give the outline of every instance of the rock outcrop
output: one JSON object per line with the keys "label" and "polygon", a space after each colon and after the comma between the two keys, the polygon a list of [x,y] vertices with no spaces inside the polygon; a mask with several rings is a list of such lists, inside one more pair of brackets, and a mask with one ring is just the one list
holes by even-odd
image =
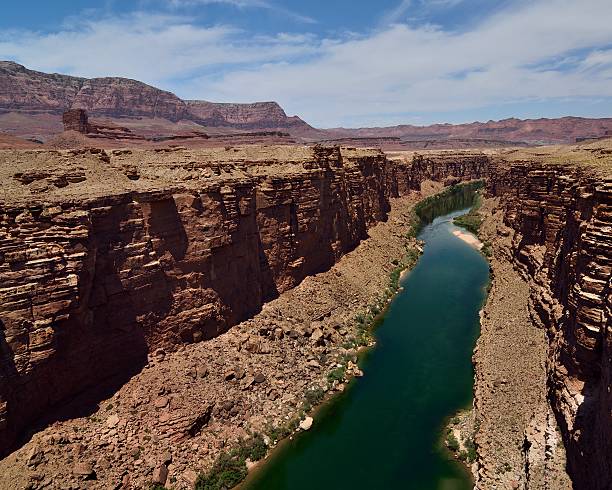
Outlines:
{"label": "rock outcrop", "polygon": [[428,180],[440,182],[450,185],[463,181],[486,178],[489,174],[489,157],[479,152],[457,152],[453,153],[443,153],[411,154],[409,158],[405,157],[394,157],[392,161],[405,163],[396,167],[396,179],[399,194],[404,194],[410,191],[419,190],[422,182]]}
{"label": "rock outcrop", "polygon": [[[388,159],[381,151],[315,147],[229,148],[222,150],[132,150],[8,151],[1,153],[0,178],[5,190],[0,219],[0,451],[7,452],[26,428],[58,418],[57,405],[79,393],[117,385],[142,368],[153,351],[171,351],[183,344],[209,340],[260,311],[263,304],[299,284],[305,278],[326,270],[363,240],[373,224],[387,219],[391,198],[413,192],[429,179],[447,184],[487,177],[489,194],[498,198],[506,225],[515,231],[506,235],[514,261],[530,287],[529,305],[532,321],[546,329],[549,345],[547,372],[548,396],[564,438],[570,473],[577,488],[604,489],[611,479],[612,421],[610,324],[612,292],[612,182],[608,169],[572,163],[551,163],[514,156],[491,157],[476,153],[409,155]],[[266,348],[248,341],[243,348],[250,353]],[[594,150],[595,161],[609,150]],[[77,112],[71,124],[84,124]]]}
{"label": "rock outcrop", "polygon": [[86,111],[82,109],[75,109],[64,112],[62,117],[63,121],[64,131],[75,131],[84,134],[91,133],[91,125],[90,127],[88,116]]}
{"label": "rock outcrop", "polygon": [[478,122],[462,124],[437,124],[429,126],[418,126],[406,125],[378,128],[364,128],[354,129],[340,128],[327,130],[328,138],[368,138],[393,137],[398,138],[408,145],[419,142],[425,148],[441,148],[444,142],[447,148],[455,148],[493,146],[510,146],[514,143],[525,144],[552,144],[563,143],[570,144],[586,140],[606,137],[612,129],[612,118],[593,119],[574,117],[564,117],[556,119],[541,118],[524,120],[513,118],[498,121]]}
{"label": "rock outcrop", "polygon": [[82,85],[83,79],[64,75],[43,73],[30,70],[16,63],[4,61],[0,63],[0,111],[13,111],[17,110],[54,112],[60,114],[65,110],[70,108]]}
{"label": "rock outcrop", "polygon": [[610,334],[612,310],[612,179],[609,171],[572,164],[547,164],[536,161],[498,162],[490,179],[489,188],[492,195],[501,197],[505,213],[505,223],[516,231],[512,248],[515,260],[531,287],[530,307],[533,320],[545,328],[549,339],[548,379],[549,397],[563,436],[568,458],[568,469],[576,488],[608,489],[612,476],[612,443],[611,348]]}
{"label": "rock outcrop", "polygon": [[84,80],[79,90],[71,104],[71,108],[78,108],[87,110],[92,115],[117,118],[122,117],[138,117],[163,118],[174,122],[184,119],[191,119],[184,102],[174,94],[156,88],[138,81],[115,77],[113,78],[99,78]]}
{"label": "rock outcrop", "polygon": [[[551,143],[570,143],[609,136],[612,130],[612,118],[593,119],[573,117],[530,120],[511,119],[455,125],[439,124],[428,126],[405,125],[390,127],[349,129],[345,128],[315,129],[296,116],[288,116],[276,102],[259,102],[247,104],[219,103],[200,100],[182,100],[174,94],[131,79],[116,77],[107,77],[90,79],[32,71],[14,62],[0,61],[0,113],[13,112],[28,116],[31,122],[8,120],[3,127],[16,136],[29,136],[40,133],[49,123],[42,124],[41,117],[47,115],[61,116],[63,112],[72,109],[85,109],[92,117],[145,119],[134,123],[148,133],[158,131],[159,121],[154,124],[147,119],[163,119],[170,123],[183,121],[218,128],[221,133],[227,128],[237,130],[283,130],[306,140],[364,147],[379,146],[390,149],[476,148]],[[169,128],[176,130],[176,126],[169,123]]]}
{"label": "rock outcrop", "polygon": [[108,124],[91,123],[86,110],[82,109],[72,109],[63,113],[62,120],[63,118],[64,131],[74,131],[85,135],[90,138],[101,138],[113,140],[121,140],[144,141],[145,138],[132,132],[129,128]]}

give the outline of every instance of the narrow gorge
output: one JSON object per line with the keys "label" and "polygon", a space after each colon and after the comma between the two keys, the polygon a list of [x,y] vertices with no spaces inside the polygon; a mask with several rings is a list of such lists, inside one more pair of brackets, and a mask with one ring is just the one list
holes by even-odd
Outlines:
{"label": "narrow gorge", "polygon": [[[0,422],[0,482],[8,488],[48,488],[62,481],[62,488],[139,488],[161,479],[172,488],[194,488],[199,473],[210,468],[219,453],[258,433],[269,434],[298,413],[305,396],[320,391],[341,358],[347,378],[357,373],[358,332],[354,317],[379,301],[395,268],[417,243],[406,236],[412,223],[414,204],[423,197],[464,180],[487,179],[482,236],[492,244],[493,293],[483,313],[483,334],[476,353],[476,485],[507,484],[514,488],[540,488],[537,473],[551,457],[550,445],[558,424],[567,453],[568,469],[576,488],[608,488],[612,450],[609,341],[612,253],[612,182],[607,154],[589,146],[551,159],[534,153],[473,152],[401,153],[385,155],[381,150],[314,147],[242,147],[208,150],[163,149],[135,150],[0,151],[2,195],[0,239]],[[500,267],[510,267],[525,284],[524,313],[539,340],[532,345],[542,377],[529,380],[511,368],[503,379],[487,369],[489,345],[505,332],[498,322],[488,325],[498,305],[512,297],[501,281]],[[487,410],[506,390],[533,381],[542,389],[544,413],[530,413],[516,396],[509,411],[517,413],[510,437],[490,442],[496,409]],[[496,460],[508,450],[510,468],[498,468]],[[502,354],[517,365],[517,351],[504,349]]]}

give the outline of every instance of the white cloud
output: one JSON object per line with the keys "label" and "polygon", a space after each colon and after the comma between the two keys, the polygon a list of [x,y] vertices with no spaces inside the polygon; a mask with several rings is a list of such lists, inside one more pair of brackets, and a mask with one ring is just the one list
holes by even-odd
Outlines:
{"label": "white cloud", "polygon": [[235,67],[255,63],[265,63],[284,60],[310,53],[312,49],[302,36],[292,36],[283,34],[273,37],[260,36],[247,38],[243,32],[230,26],[203,27],[191,23],[186,17],[140,13],[126,16],[93,20],[75,19],[60,32],[46,33],[16,31],[0,34],[0,59],[13,59],[35,69],[43,71],[58,71],[87,77],[124,76],[168,87],[169,81],[188,77],[201,71],[219,69],[225,66]]}
{"label": "white cloud", "polygon": [[382,16],[381,23],[384,25],[394,24],[402,20],[405,16],[409,10],[412,5],[412,0],[401,0],[399,4],[394,8],[387,12]]}
{"label": "white cloud", "polygon": [[277,97],[291,112],[298,112],[314,123],[329,125],[343,119],[360,120],[365,124],[381,115],[416,112],[446,112],[472,109],[489,105],[557,98],[612,96],[612,84],[603,69],[586,74],[578,67],[563,67],[556,70],[538,68],[543,64],[572,53],[580,58],[582,49],[588,53],[612,42],[609,20],[612,16],[612,3],[607,0],[590,0],[578,3],[568,0],[541,0],[529,3],[522,2],[489,18],[468,32],[448,32],[432,26],[414,27],[397,24],[362,39],[323,44],[319,58],[303,63],[277,64],[256,70],[239,70],[228,73],[220,82],[200,81],[216,98],[224,98],[239,95],[244,99]]}
{"label": "white cloud", "polygon": [[87,76],[120,75],[143,80],[175,91],[182,97],[224,101],[278,100],[292,114],[298,114],[315,125],[332,126],[346,122],[365,125],[386,120],[397,122],[400,114],[463,111],[494,105],[582,97],[612,97],[612,30],[608,27],[612,14],[612,3],[608,0],[535,0],[528,2],[522,0],[464,32],[450,32],[431,25],[416,27],[397,23],[363,36],[323,38],[308,33],[255,36],[228,26],[202,27],[181,16],[141,14],[118,18],[85,21],[51,34],[23,32],[0,35],[0,58],[15,59],[31,67],[45,71],[62,71]]}
{"label": "white cloud", "polygon": [[169,0],[170,6],[174,8],[192,7],[199,5],[214,5],[212,4],[229,5],[238,8],[255,8],[268,10],[302,23],[313,24],[317,21],[311,17],[303,15],[281,6],[264,0]]}

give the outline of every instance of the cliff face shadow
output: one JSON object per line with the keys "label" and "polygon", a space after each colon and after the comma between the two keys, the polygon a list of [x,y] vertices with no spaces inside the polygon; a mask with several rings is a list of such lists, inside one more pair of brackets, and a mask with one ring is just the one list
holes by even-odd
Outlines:
{"label": "cliff face shadow", "polygon": [[280,294],[275,281],[273,272],[266,254],[265,255],[264,246],[262,242],[261,236],[258,232],[257,236],[257,240],[259,264],[261,282],[262,296],[262,302],[267,302],[277,298]]}
{"label": "cliff face shadow", "polygon": [[587,379],[582,392],[584,400],[577,410],[572,431],[568,430],[563,415],[557,416],[557,421],[562,429],[563,437],[567,455],[567,468],[575,489],[604,490],[612,490],[612,440],[609,436],[612,425],[612,416],[609,410],[601,408],[607,404],[605,399],[608,388],[600,377]]}
{"label": "cliff face shadow", "polygon": [[176,262],[184,259],[188,245],[188,238],[174,199],[170,198],[162,200],[150,202],[150,214],[147,221],[150,236],[157,236],[162,238],[161,242],[163,250],[158,250],[161,252],[168,251]]}
{"label": "cliff face shadow", "polygon": [[[79,300],[73,304],[66,319],[55,323],[52,352],[27,370],[20,373],[11,362],[12,354],[4,336],[4,332],[0,331],[1,372],[0,387],[7,403],[7,427],[0,431],[0,454],[4,455],[27,442],[34,433],[55,422],[91,415],[99,409],[99,402],[110,397],[146,365],[148,352],[147,331],[138,319],[144,312],[149,316],[148,323],[162,320],[172,308],[172,286],[163,269],[147,272],[148,285],[134,288],[123,270],[131,258],[125,251],[125,244],[139,241],[142,231],[123,224],[134,218],[129,206],[116,206],[107,213],[96,215],[92,220],[91,238],[87,245],[90,254],[85,260],[79,279]],[[186,234],[179,219],[171,234],[166,249],[176,257],[184,256],[187,246]],[[154,218],[155,227],[168,217],[166,204],[158,210],[163,216]],[[174,205],[174,213],[170,213],[171,219],[178,219],[178,213]]]}

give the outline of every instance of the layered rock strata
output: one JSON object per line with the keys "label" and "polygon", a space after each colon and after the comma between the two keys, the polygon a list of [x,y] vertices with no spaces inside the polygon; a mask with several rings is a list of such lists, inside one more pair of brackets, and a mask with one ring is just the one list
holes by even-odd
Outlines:
{"label": "layered rock strata", "polygon": [[105,125],[90,122],[87,112],[83,109],[72,109],[63,113],[62,117],[63,121],[64,131],[74,131],[85,135],[90,138],[101,138],[115,140],[130,140],[143,141],[146,139],[143,136],[133,133],[130,129],[114,125]]}
{"label": "layered rock strata", "polygon": [[478,489],[510,488],[523,489],[552,489],[559,490],[572,488],[567,474],[565,452],[553,413],[548,402],[547,377],[548,344],[546,331],[530,314],[530,289],[528,281],[517,271],[513,260],[512,245],[515,231],[505,224],[499,198],[485,200],[479,212],[485,217],[479,233],[482,240],[492,244],[490,257],[491,283],[486,303],[481,313],[481,330],[473,358],[475,368],[474,401],[476,423],[470,425],[465,438],[474,438],[478,451],[477,464],[472,467]]}
{"label": "layered rock strata", "polygon": [[195,151],[76,150],[60,152],[0,152],[2,180],[8,193],[4,195],[0,225],[1,362],[0,389],[0,445],[5,452],[22,430],[61,401],[88,388],[121,381],[144,365],[150,351],[212,338],[258,312],[264,302],[295,286],[306,277],[327,269],[365,238],[369,227],[387,218],[390,198],[416,186],[417,179],[471,178],[485,172],[487,167],[469,159],[463,166],[448,162],[427,166],[388,162],[380,151],[331,148],[280,147]]}
{"label": "layered rock strata", "polygon": [[[549,399],[561,429],[567,452],[568,469],[576,488],[607,489],[612,479],[612,437],[609,330],[611,325],[612,229],[612,180],[609,164],[604,162],[599,166],[578,165],[574,163],[546,163],[534,161],[497,162],[489,182],[489,193],[500,197],[505,223],[512,231],[511,251],[513,260],[530,287],[529,309],[533,323],[544,327],[548,338],[547,374]],[[584,161],[593,160],[587,154]],[[531,444],[526,434],[527,448]]]}

